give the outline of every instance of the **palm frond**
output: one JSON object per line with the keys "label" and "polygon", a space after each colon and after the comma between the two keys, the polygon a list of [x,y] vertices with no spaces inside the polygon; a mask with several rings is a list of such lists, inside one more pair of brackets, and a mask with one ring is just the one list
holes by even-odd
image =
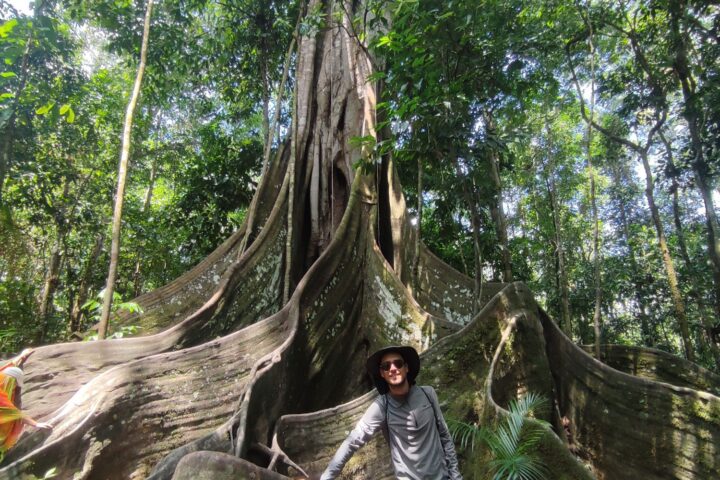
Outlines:
{"label": "palm frond", "polygon": [[544,480],[548,474],[548,470],[539,457],[533,453],[549,427],[549,423],[536,418],[531,422],[526,421],[531,417],[536,417],[549,402],[542,396],[531,392],[509,403],[509,412],[497,426],[493,429],[454,420],[449,418],[447,424],[452,437],[461,449],[469,448],[473,451],[477,440],[484,441],[493,457],[487,464],[488,471],[494,480]]}
{"label": "palm frond", "polygon": [[544,410],[548,405],[548,400],[543,396],[533,392],[529,392],[518,399],[514,399],[510,401],[509,408],[510,412],[518,414],[522,417],[536,416]]}
{"label": "palm frond", "polygon": [[454,442],[455,442],[459,445],[460,449],[467,449],[468,447],[473,451],[475,447],[476,440],[482,439],[485,435],[484,430],[476,424],[471,424],[455,420],[449,418],[447,421],[448,429]]}

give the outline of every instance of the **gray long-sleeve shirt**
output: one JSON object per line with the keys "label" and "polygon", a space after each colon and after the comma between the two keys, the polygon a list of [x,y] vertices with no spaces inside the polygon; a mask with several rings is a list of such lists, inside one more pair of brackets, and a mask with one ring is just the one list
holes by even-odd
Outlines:
{"label": "gray long-sleeve shirt", "polygon": [[411,386],[407,396],[403,399],[398,400],[388,394],[379,396],[375,399],[356,426],[341,445],[323,474],[320,480],[332,480],[338,476],[346,463],[357,450],[368,442],[374,434],[384,426],[387,418],[388,436],[392,460],[396,477],[403,480],[462,480],[453,443],[439,407],[436,393],[432,387]]}

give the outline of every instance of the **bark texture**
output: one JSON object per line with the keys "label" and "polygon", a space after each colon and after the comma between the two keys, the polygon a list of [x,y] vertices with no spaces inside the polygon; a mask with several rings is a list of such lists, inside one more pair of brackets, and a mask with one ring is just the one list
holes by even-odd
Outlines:
{"label": "bark texture", "polygon": [[[485,285],[481,299],[474,297],[474,281],[450,268],[421,246],[415,259],[414,233],[407,216],[399,182],[388,158],[377,169],[352,171],[350,164],[364,153],[350,145],[349,138],[373,130],[374,86],[366,81],[370,63],[347,22],[299,40],[296,140],[277,153],[260,185],[253,204],[257,235],[245,242],[242,228],[195,268],[167,286],[136,299],[145,313],[124,320],[145,325],[144,336],[107,341],[62,344],[39,348],[26,364],[25,404],[31,416],[54,423],[54,431],[25,434],[0,469],[0,480],[39,476],[55,466],[59,478],[94,479],[283,478],[316,477],[374,394],[363,365],[369,353],[386,344],[411,344],[423,353],[420,382],[437,388],[446,417],[486,424],[504,417],[509,400],[528,390],[547,396],[555,406],[545,417],[555,428],[546,430],[538,452],[556,479],[711,478],[720,466],[720,403],[717,380],[685,362],[639,348],[635,353],[664,368],[653,375],[649,366],[630,371],[629,354],[605,352],[624,372],[598,362],[570,341],[536,304],[531,292],[521,283]],[[387,447],[378,439],[348,464],[343,478],[391,479]],[[465,478],[477,478],[489,454],[460,453]],[[316,188],[311,185],[315,167],[322,169]],[[421,274],[415,279],[410,268],[417,261]],[[311,213],[311,196],[317,195],[317,212]],[[569,438],[563,426],[563,417],[569,421]],[[472,314],[478,299],[483,309]],[[313,214],[324,220],[314,226]],[[283,303],[285,289],[292,295]]]}

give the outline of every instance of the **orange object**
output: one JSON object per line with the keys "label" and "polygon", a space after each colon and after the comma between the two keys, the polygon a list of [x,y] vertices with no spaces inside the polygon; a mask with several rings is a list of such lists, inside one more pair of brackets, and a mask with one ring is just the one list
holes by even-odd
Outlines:
{"label": "orange object", "polygon": [[23,415],[21,411],[15,404],[16,379],[4,374],[0,371],[0,461],[7,450],[14,446],[18,439],[23,427]]}

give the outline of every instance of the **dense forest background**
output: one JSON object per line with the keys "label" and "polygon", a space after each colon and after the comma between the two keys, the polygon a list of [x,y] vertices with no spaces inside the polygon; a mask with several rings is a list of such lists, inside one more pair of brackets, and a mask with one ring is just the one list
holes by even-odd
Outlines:
{"label": "dense forest background", "polygon": [[[716,215],[720,106],[720,8],[711,1],[385,0],[367,12],[383,24],[380,6],[392,12],[393,23],[370,46],[382,88],[378,122],[395,140],[375,143],[372,137],[356,137],[357,145],[394,157],[421,238],[440,258],[473,278],[478,291],[486,281],[524,280],[566,333],[580,344],[613,343],[649,346],[677,354],[716,370],[720,364],[720,228]],[[110,259],[110,235],[125,114],[138,67],[146,4],[127,0],[36,1],[29,11],[0,0],[0,131],[0,352],[17,351],[23,346],[93,337],[87,332],[98,322]],[[277,147],[289,128],[295,74],[292,38],[322,29],[327,18],[317,11],[298,21],[299,2],[266,0],[161,0],[152,9],[145,75],[133,125],[114,310],[135,309],[130,299],[171,281],[203,258],[241,225],[271,149]],[[111,336],[143,333],[133,326],[112,327]]]}

